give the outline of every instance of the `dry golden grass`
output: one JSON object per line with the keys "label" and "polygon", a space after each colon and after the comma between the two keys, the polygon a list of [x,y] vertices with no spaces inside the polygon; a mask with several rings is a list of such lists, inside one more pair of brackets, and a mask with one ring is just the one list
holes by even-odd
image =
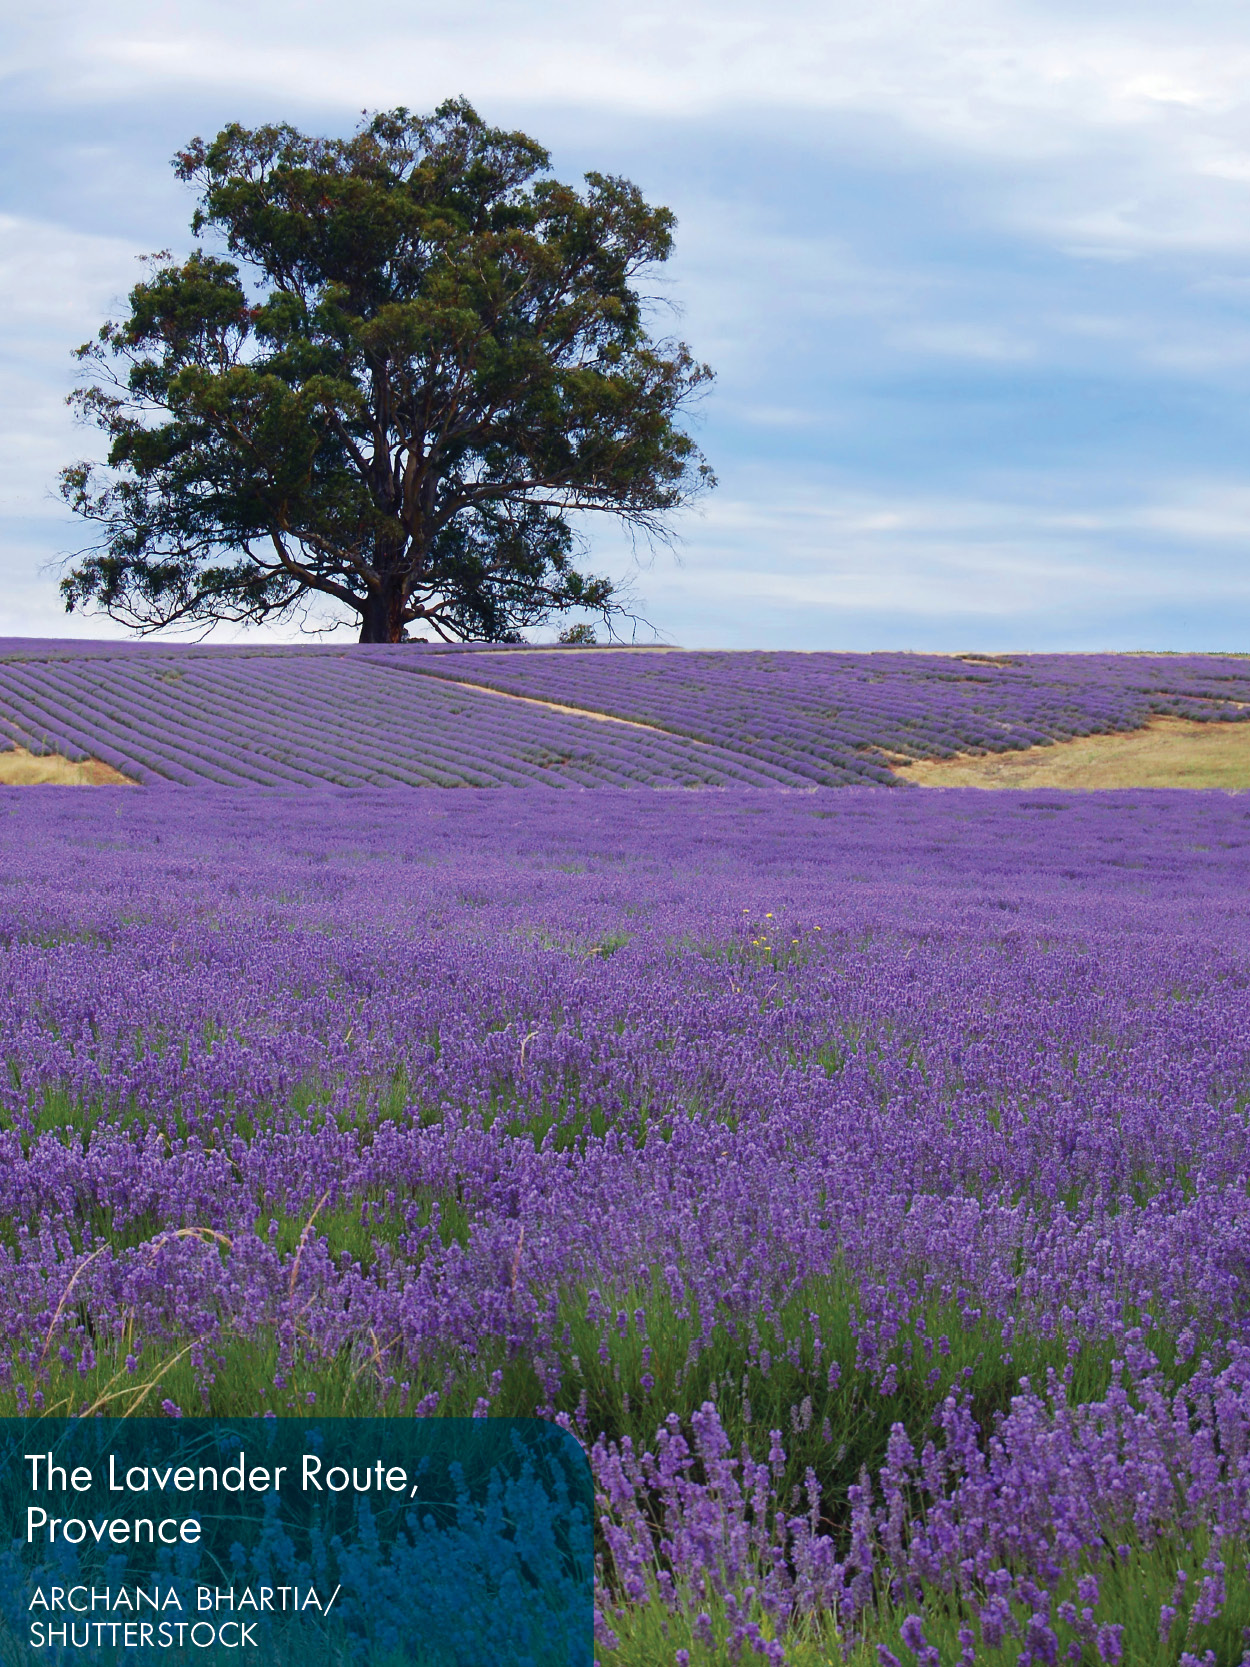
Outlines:
{"label": "dry golden grass", "polygon": [[897,777],[927,787],[1114,789],[1145,787],[1250,790],[1250,722],[1202,722],[1162,716],[1135,731],[1087,736],[1051,745],[983,756],[959,755],[946,759],[891,763]]}
{"label": "dry golden grass", "polygon": [[35,755],[20,747],[0,753],[0,786],[58,785],[65,786],[137,785],[133,780],[97,758],[74,762],[57,754]]}

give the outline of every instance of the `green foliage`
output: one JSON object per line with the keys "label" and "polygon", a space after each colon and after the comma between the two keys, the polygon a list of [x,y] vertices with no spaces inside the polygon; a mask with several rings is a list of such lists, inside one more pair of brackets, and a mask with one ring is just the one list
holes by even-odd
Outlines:
{"label": "green foliage", "polygon": [[398,641],[410,625],[450,638],[515,639],[518,629],[576,607],[611,617],[624,609],[611,582],[578,569],[570,513],[600,510],[654,535],[666,514],[712,478],[677,416],[711,374],[682,343],[651,338],[635,279],[671,253],[674,218],[620,178],[587,174],[584,193],[547,178],[548,155],[528,136],[488,127],[465,101],[449,101],[428,118],[401,109],[374,117],[347,140],[312,139],[289,126],[229,127],[176,158],[177,173],[201,189],[192,230],[219,237],[225,253],[198,251],[180,265],[161,255],[129,296],[130,313],[78,353],[103,378],[73,396],[81,414],[109,437],[107,469],[80,462],[62,473],[63,497],[101,533],[61,582],[68,609],[90,604],[142,630],[182,621],[257,621],[290,612],[317,592],[360,620],[362,641]]}
{"label": "green foliage", "polygon": [[[1100,1595],[1090,1614],[1094,1628],[1110,1623],[1123,1626],[1120,1660],[1128,1667],[1170,1667],[1213,1659],[1220,1667],[1238,1667],[1245,1650],[1243,1631],[1250,1620],[1250,1589],[1243,1542],[1225,1540],[1219,1551],[1227,1566],[1227,1601],[1219,1617],[1205,1624],[1193,1615],[1194,1599],[1202,1585],[1210,1542],[1200,1534],[1190,1541],[1172,1537],[1147,1546],[1129,1544],[1126,1557],[1109,1552],[1092,1565],[1074,1568],[1059,1581],[1053,1593],[1053,1621],[1058,1647],[1054,1655],[1032,1655],[1022,1645],[1029,1615],[1018,1601],[1009,1604],[1014,1630],[994,1645],[983,1638],[974,1606],[952,1596],[932,1598],[921,1616],[925,1640],[941,1667],[1020,1667],[1020,1662],[1051,1660],[1076,1662],[1082,1667],[1106,1667],[1115,1652],[1104,1655],[1089,1637],[1090,1626],[1065,1620],[1067,1604],[1079,1613],[1086,1607],[1078,1587],[1083,1575],[1093,1574]],[[761,1659],[730,1643],[734,1625],[742,1616],[756,1624],[765,1643],[779,1632],[757,1599],[740,1603],[732,1616],[724,1602],[687,1582],[661,1584],[652,1572],[646,1602],[608,1607],[608,1619],[618,1646],[604,1657],[605,1667],[644,1667],[674,1659],[678,1648],[688,1651],[689,1667],[720,1667],[725,1661]],[[917,1609],[905,1601],[898,1607],[886,1595],[854,1630],[842,1630],[835,1612],[801,1618],[785,1631],[785,1667],[880,1667],[879,1645],[886,1647],[903,1667],[918,1667],[919,1657],[900,1638],[902,1622]],[[1160,1611],[1171,1600],[1178,1610],[1171,1628],[1161,1636]],[[697,1624],[700,1611],[708,1616],[704,1627]],[[975,1656],[964,1645],[970,1636]]]}

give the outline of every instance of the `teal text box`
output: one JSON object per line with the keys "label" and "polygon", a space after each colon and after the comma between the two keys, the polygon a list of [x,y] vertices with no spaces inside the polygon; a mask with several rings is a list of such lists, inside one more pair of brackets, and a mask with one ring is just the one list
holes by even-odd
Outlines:
{"label": "teal text box", "polygon": [[593,1654],[593,1490],[586,1457],[572,1436],[547,1422],[528,1419],[42,1419],[0,1419],[0,1610],[0,1659],[5,1666],[116,1667],[134,1663],[263,1663],[265,1667],[590,1667]]}

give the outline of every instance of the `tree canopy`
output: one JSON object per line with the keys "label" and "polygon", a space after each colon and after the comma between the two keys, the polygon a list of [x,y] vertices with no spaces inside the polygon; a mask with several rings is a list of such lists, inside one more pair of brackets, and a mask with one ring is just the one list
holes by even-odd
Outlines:
{"label": "tree canopy", "polygon": [[674,218],[623,178],[588,173],[581,191],[551,179],[548,154],[527,135],[489,127],[465,101],[450,101],[426,118],[401,109],[373,116],[348,139],[310,138],[290,126],[227,127],[210,142],[197,139],[174,160],[178,175],[201,191],[191,228],[205,242],[181,265],[158,255],[129,296],[129,315],[77,351],[95,378],[70,397],[108,439],[107,465],[76,464],[62,472],[64,499],[99,529],[97,541],[73,559],[60,586],[68,609],[92,605],[143,631],[179,623],[254,622],[289,613],[318,593],[359,626],[361,641],[398,642],[410,625],[450,639],[514,640],[520,628],[581,608],[612,618],[623,606],[613,581],[581,570],[573,516],[600,511],[650,535],[664,532],[667,514],[713,479],[680,417],[711,374],[681,341],[653,338],[638,277],[671,254]]}

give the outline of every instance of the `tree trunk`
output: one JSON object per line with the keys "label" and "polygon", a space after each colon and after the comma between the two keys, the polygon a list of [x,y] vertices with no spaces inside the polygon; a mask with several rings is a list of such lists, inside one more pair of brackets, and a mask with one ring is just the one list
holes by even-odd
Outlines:
{"label": "tree trunk", "polygon": [[363,606],[359,643],[397,643],[403,639],[403,598],[401,590],[396,586],[380,593],[370,593]]}

